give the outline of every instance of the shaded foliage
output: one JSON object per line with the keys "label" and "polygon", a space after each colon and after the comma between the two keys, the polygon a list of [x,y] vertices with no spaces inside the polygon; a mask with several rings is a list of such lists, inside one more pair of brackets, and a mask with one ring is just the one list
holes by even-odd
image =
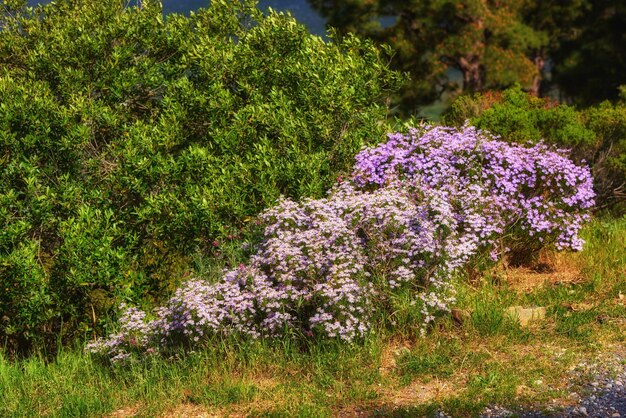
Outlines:
{"label": "shaded foliage", "polygon": [[581,105],[595,105],[604,100],[616,101],[619,97],[619,86],[626,84],[626,74],[623,70],[626,64],[626,1],[622,0],[587,1],[585,13],[579,15],[570,26],[571,34],[553,54],[556,65],[554,79],[565,97]]}
{"label": "shaded foliage", "polygon": [[451,69],[459,71],[462,77],[462,91],[469,92],[505,88],[517,82],[531,89],[541,70],[534,61],[534,54],[549,43],[546,33],[531,26],[523,19],[528,7],[525,1],[428,1],[406,2],[399,1],[309,0],[313,6],[328,18],[328,25],[337,28],[344,33],[353,32],[390,46],[393,66],[410,74],[412,79],[402,91],[401,103],[406,110],[411,111],[417,106],[432,102],[444,91],[456,88],[448,76]]}
{"label": "shaded foliage", "polygon": [[623,29],[626,24],[626,2],[606,0],[542,1],[538,0],[474,1],[441,0],[431,1],[308,0],[311,5],[328,19],[328,25],[337,28],[343,33],[353,32],[389,46],[395,68],[408,72],[412,78],[402,91],[401,98],[405,110],[414,111],[417,106],[433,102],[442,92],[455,88],[450,70],[460,71],[463,93],[502,89],[518,83],[526,90],[538,96],[557,88],[565,99],[579,104],[590,105],[606,100],[615,101],[618,97],[618,87],[626,83],[626,77],[623,72],[626,40]]}

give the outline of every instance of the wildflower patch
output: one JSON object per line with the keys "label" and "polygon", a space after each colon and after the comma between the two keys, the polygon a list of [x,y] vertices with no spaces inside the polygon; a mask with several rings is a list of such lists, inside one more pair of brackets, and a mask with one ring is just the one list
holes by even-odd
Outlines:
{"label": "wildflower patch", "polygon": [[290,334],[294,336],[336,338],[349,342],[362,337],[370,330],[373,318],[388,306],[384,301],[395,292],[409,291],[421,313],[421,332],[443,312],[449,311],[455,302],[451,278],[468,265],[496,261],[508,252],[531,253],[542,246],[553,245],[559,249],[580,250],[583,243],[577,234],[593,204],[592,180],[588,169],[574,165],[562,152],[540,144],[530,147],[508,144],[473,128],[427,127],[390,135],[386,143],[362,150],[357,156],[352,178],[335,185],[324,199],[305,199],[299,202],[283,199],[259,216],[265,227],[262,241],[248,263],[226,271],[219,282],[211,284],[199,278],[185,282],[166,305],[156,310],[151,320],[135,308],[128,308],[121,317],[119,333],[89,344],[87,349],[117,361],[128,360],[133,354],[165,351],[174,346],[193,346],[209,335],[238,333],[255,338]]}

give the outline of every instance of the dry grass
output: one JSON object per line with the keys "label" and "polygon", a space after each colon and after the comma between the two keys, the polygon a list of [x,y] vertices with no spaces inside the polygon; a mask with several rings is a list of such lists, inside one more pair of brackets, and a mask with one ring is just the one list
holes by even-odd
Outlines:
{"label": "dry grass", "polygon": [[136,405],[125,407],[117,410],[108,415],[107,414],[107,418],[121,418],[136,417],[141,410],[141,404],[136,404]]}
{"label": "dry grass", "polygon": [[161,416],[161,418],[212,418],[228,416],[231,417],[245,417],[245,415],[235,415],[225,414],[225,411],[221,411],[213,413],[209,413],[205,407],[193,404],[187,403],[181,403],[175,407],[164,412]]}
{"label": "dry grass", "polygon": [[576,254],[560,253],[541,251],[537,265],[533,268],[525,267],[508,268],[502,267],[494,272],[496,277],[500,278],[510,289],[519,292],[530,293],[542,288],[559,285],[574,284],[581,284],[585,279],[582,270],[581,260]]}

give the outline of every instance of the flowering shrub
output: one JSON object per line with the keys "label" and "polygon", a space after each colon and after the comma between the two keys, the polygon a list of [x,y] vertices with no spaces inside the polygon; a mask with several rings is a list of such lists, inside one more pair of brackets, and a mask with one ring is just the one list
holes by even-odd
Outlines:
{"label": "flowering shrub", "polygon": [[359,152],[352,180],[338,183],[324,199],[305,199],[300,203],[285,198],[259,216],[265,226],[263,240],[248,264],[226,271],[218,283],[213,284],[197,279],[186,282],[163,308],[156,309],[154,320],[146,321],[144,313],[132,308],[121,317],[121,332],[88,345],[90,351],[106,355],[115,361],[127,359],[133,352],[166,350],[173,345],[195,343],[207,335],[235,333],[257,337],[291,333],[351,340],[362,337],[369,328],[373,315],[383,309],[385,298],[401,289],[411,291],[422,315],[422,329],[455,301],[450,279],[454,273],[483,254],[490,254],[495,261],[503,254],[502,245],[555,244],[557,248],[580,249],[582,243],[577,233],[593,200],[589,170],[576,166],[556,151],[539,144],[529,148],[503,143],[469,127],[462,130],[439,127],[429,127],[404,134],[391,134],[387,143]]}
{"label": "flowering shrub", "polygon": [[434,191],[429,192],[429,198],[416,197],[414,189],[397,182],[373,191],[358,190],[348,181],[333,188],[327,198],[303,200],[300,204],[286,198],[260,216],[266,226],[262,243],[248,265],[243,265],[225,272],[220,282],[212,284],[196,279],[188,281],[180,287],[165,307],[157,309],[153,321],[144,321],[145,314],[131,308],[122,315],[120,332],[87,346],[90,351],[110,355],[114,361],[124,360],[139,349],[163,350],[172,345],[194,343],[208,334],[238,333],[254,337],[273,336],[291,332],[339,338],[346,341],[363,336],[368,329],[378,299],[403,286],[415,289],[416,302],[421,304],[425,323],[432,321],[436,313],[447,308],[453,300],[453,290],[445,280],[454,269],[463,264],[458,260],[446,260],[447,254],[462,257],[469,256],[456,243],[450,205]]}
{"label": "flowering shrub", "polygon": [[389,179],[399,175],[403,181],[418,182],[422,188],[438,190],[452,200],[460,203],[456,215],[461,221],[466,238],[485,249],[490,249],[495,258],[498,254],[494,245],[499,241],[511,246],[513,251],[530,253],[540,247],[553,244],[559,249],[581,250],[583,242],[578,236],[579,229],[589,216],[586,211],[594,205],[594,195],[589,168],[576,166],[565,156],[566,150],[553,150],[541,143],[528,147],[502,142],[472,127],[459,129],[444,127],[426,127],[423,131],[411,130],[408,135],[392,134],[386,143],[374,148],[364,150],[357,155],[354,177],[356,183],[361,186],[385,184]]}
{"label": "flowering shrub", "polygon": [[615,215],[626,214],[626,195],[624,191],[626,184],[626,89],[621,96],[621,100],[615,103],[605,102],[580,110],[562,103],[558,103],[548,98],[539,98],[524,92],[520,86],[515,86],[501,92],[486,92],[469,95],[463,95],[456,99],[444,116],[444,121],[451,126],[461,126],[466,123],[499,135],[508,142],[525,143],[529,141],[535,143],[541,141],[557,147],[569,148],[568,157],[577,163],[586,159],[593,175],[596,205],[596,209],[610,209]]}

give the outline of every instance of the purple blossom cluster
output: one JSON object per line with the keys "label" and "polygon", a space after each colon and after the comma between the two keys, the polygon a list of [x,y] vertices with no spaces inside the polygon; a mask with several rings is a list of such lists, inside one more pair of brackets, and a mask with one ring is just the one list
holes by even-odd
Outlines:
{"label": "purple blossom cluster", "polygon": [[404,286],[411,286],[422,309],[425,323],[432,321],[438,311],[447,310],[453,299],[453,290],[446,279],[453,269],[463,264],[460,260],[447,260],[446,254],[452,250],[466,258],[465,249],[456,244],[449,217],[451,209],[436,191],[428,191],[428,199],[418,195],[398,182],[372,191],[357,190],[351,182],[338,183],[325,199],[306,199],[299,203],[285,198],[259,216],[265,225],[264,239],[248,264],[225,271],[220,281],[212,284],[199,279],[189,280],[180,287],[166,305],[156,310],[152,320],[145,321],[146,314],[132,307],[123,314],[121,332],[87,345],[90,352],[108,355],[113,361],[126,360],[133,353],[149,349],[153,352],[166,349],[173,344],[192,344],[209,335],[238,333],[256,338],[291,333],[337,338],[348,341],[364,336],[367,331],[378,300],[386,294]]}
{"label": "purple blossom cluster", "polygon": [[494,244],[504,238],[505,242],[522,248],[529,247],[531,241],[543,246],[553,244],[559,249],[581,250],[583,242],[578,233],[583,223],[589,219],[588,209],[595,205],[590,169],[576,165],[566,157],[566,150],[553,150],[543,143],[529,147],[503,142],[473,127],[455,128],[429,126],[410,130],[408,134],[391,134],[387,142],[374,148],[365,149],[356,156],[354,180],[361,187],[372,185],[381,186],[398,177],[404,181],[419,183],[421,188],[435,188],[452,200],[462,202],[455,214],[470,239],[478,239],[483,247],[490,247],[494,257],[500,254]]}
{"label": "purple blossom cluster", "polygon": [[156,353],[175,345],[194,344],[210,335],[234,333],[256,337],[290,334],[327,337],[350,341],[365,335],[375,314],[383,308],[385,298],[400,290],[409,290],[422,314],[422,330],[440,313],[448,310],[455,299],[450,277],[481,254],[488,253],[495,259],[502,255],[502,239],[517,243],[529,237],[564,248],[579,249],[582,244],[577,233],[593,200],[589,170],[574,165],[559,151],[553,151],[541,144],[528,148],[498,141],[470,127],[460,130],[438,127],[427,127],[404,134],[391,134],[387,143],[359,152],[352,181],[338,182],[324,199],[305,199],[299,202],[283,199],[259,216],[265,226],[263,240],[248,263],[225,271],[217,284],[194,278],[183,284],[165,306],[156,309],[151,320],[141,311],[131,307],[122,314],[119,332],[88,345],[88,351],[105,355],[113,361],[124,361],[135,353]]}

